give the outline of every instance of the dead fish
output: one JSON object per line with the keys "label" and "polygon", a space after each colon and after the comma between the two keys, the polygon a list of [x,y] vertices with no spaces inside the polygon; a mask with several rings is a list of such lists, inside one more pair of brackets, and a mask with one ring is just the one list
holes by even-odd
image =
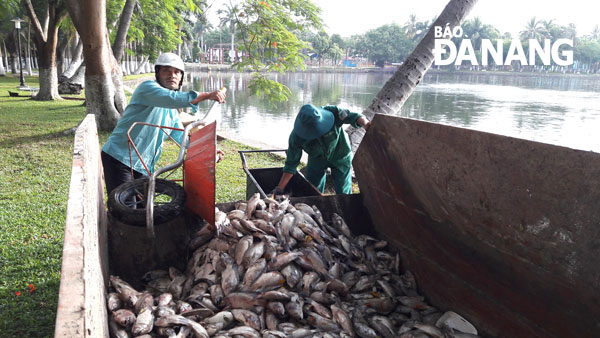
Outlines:
{"label": "dead fish", "polygon": [[119,297],[118,293],[112,292],[107,295],[107,302],[108,310],[112,312],[122,307],[122,302],[120,298]]}
{"label": "dead fish", "polygon": [[260,194],[258,193],[254,193],[247,202],[246,212],[245,214],[248,219],[251,218],[251,217],[255,210],[260,200]]}
{"label": "dead fish", "polygon": [[129,326],[134,324],[136,320],[136,316],[135,315],[131,310],[125,309],[120,309],[118,310],[113,312],[112,315],[114,319],[120,326],[125,327]]}
{"label": "dead fish", "polygon": [[332,314],[333,318],[338,325],[348,334],[352,337],[356,336],[355,335],[350,318],[346,312],[335,304],[332,304],[330,307]]}
{"label": "dead fish", "polygon": [[291,263],[287,265],[282,269],[281,268],[281,272],[285,279],[287,284],[290,288],[294,288],[302,278],[302,272],[295,264]]}
{"label": "dead fish", "polygon": [[320,315],[328,319],[332,319],[332,315],[329,309],[312,299],[308,301],[310,305],[314,311],[315,312]]}
{"label": "dead fish", "polygon": [[176,312],[174,308],[169,307],[165,305],[161,305],[157,307],[155,311],[157,317],[161,317],[169,315],[173,315],[177,313]]}
{"label": "dead fish", "polygon": [[109,278],[111,286],[116,290],[120,297],[122,301],[126,303],[131,306],[134,306],[141,294],[141,293],[136,290],[127,283],[120,278],[116,276],[110,276]]}
{"label": "dead fish", "polygon": [[271,301],[267,303],[267,309],[280,318],[284,318],[286,311],[284,306],[282,302],[276,301]]}
{"label": "dead fish", "polygon": [[444,334],[441,330],[434,326],[426,324],[423,324],[415,323],[413,327],[428,334],[429,335],[436,338],[445,338]]}
{"label": "dead fish", "polygon": [[291,262],[302,255],[302,253],[298,252],[283,252],[275,257],[269,262],[268,266],[268,270],[272,271],[277,270]]}
{"label": "dead fish", "polygon": [[309,271],[303,275],[302,282],[303,280],[303,294],[306,295],[310,295],[312,287],[312,284],[317,282],[319,279],[319,277],[317,273],[312,271]]}
{"label": "dead fish", "polygon": [[203,320],[203,323],[210,324],[220,323],[224,323],[228,324],[232,322],[234,318],[234,316],[232,312],[228,311],[221,311]]}
{"label": "dead fish", "polygon": [[269,211],[265,210],[255,210],[255,214],[256,220],[260,220],[258,219],[268,222],[270,222],[272,215]]}
{"label": "dead fish", "polygon": [[224,294],[227,295],[233,291],[238,287],[239,282],[239,278],[237,269],[231,264],[226,267],[226,268],[221,275],[221,286]]}
{"label": "dead fish", "polygon": [[313,326],[324,331],[329,332],[337,333],[341,331],[341,329],[339,325],[333,321],[321,316],[314,312],[309,312],[307,315],[307,322]]}
{"label": "dead fish", "polygon": [[152,331],[154,323],[154,317],[153,312],[151,308],[145,307],[140,311],[132,328],[132,332],[134,336],[138,336],[149,333]]}
{"label": "dead fish", "polygon": [[251,311],[242,309],[232,309],[231,312],[236,320],[247,326],[259,331],[262,329],[259,317],[257,314]]}
{"label": "dead fish", "polygon": [[285,283],[285,280],[282,275],[278,272],[266,272],[261,275],[249,288],[250,291],[267,291],[279,287]]}
{"label": "dead fish", "polygon": [[265,259],[261,258],[248,267],[248,268],[244,275],[243,280],[241,287],[242,290],[248,290],[249,286],[266,270],[266,266],[267,264]]}
{"label": "dead fish", "polygon": [[369,326],[373,328],[384,338],[395,338],[394,327],[392,323],[386,317],[380,316],[373,316],[368,319]]}
{"label": "dead fish", "polygon": [[245,211],[237,209],[235,209],[227,213],[227,217],[229,220],[233,220],[235,219],[240,220],[245,218],[246,216],[246,215]]}
{"label": "dead fish", "polygon": [[269,220],[257,219],[255,220],[254,221],[254,225],[259,229],[263,231],[264,233],[272,235],[276,235],[276,228]]}
{"label": "dead fish", "polygon": [[340,296],[344,297],[348,294],[349,290],[348,286],[342,281],[338,279],[333,279],[328,282],[327,281],[326,290],[329,291],[333,291],[337,292]]}
{"label": "dead fish", "polygon": [[224,302],[229,305],[233,308],[252,310],[255,306],[259,305],[262,306],[266,305],[266,301],[257,298],[257,293],[239,292],[231,293],[225,297]]}
{"label": "dead fish", "polygon": [[128,332],[115,321],[114,317],[111,316],[109,319],[109,332],[110,330],[111,337],[120,338],[129,338],[129,336]]}
{"label": "dead fish", "polygon": [[335,213],[333,213],[332,216],[332,223],[335,229],[349,238],[353,237],[352,236],[352,234],[349,228],[345,222],[342,217]]}
{"label": "dead fish", "polygon": [[265,323],[266,327],[270,330],[277,331],[277,327],[279,323],[279,321],[276,317],[274,313],[270,311],[266,311],[265,316]]}
{"label": "dead fish", "polygon": [[154,325],[160,327],[165,327],[174,325],[183,325],[188,327],[194,334],[198,338],[208,338],[210,337],[206,331],[206,329],[200,324],[183,316],[179,315],[171,315],[167,316],[161,317],[155,321]]}
{"label": "dead fish", "polygon": [[303,312],[303,303],[304,303],[297,295],[293,295],[290,300],[285,306],[286,310],[290,317],[297,320],[302,321],[304,317]]}
{"label": "dead fish", "polygon": [[236,336],[237,335],[241,336],[245,338],[259,338],[261,337],[260,333],[256,330],[248,326],[239,326],[228,330],[227,333],[232,336]]}
{"label": "dead fish", "polygon": [[154,300],[153,296],[149,293],[146,292],[141,295],[135,305],[135,309],[138,314],[140,313],[142,309],[147,308],[152,308],[154,305]]}
{"label": "dead fish", "polygon": [[235,260],[238,265],[241,265],[245,254],[246,252],[250,247],[253,243],[253,237],[252,235],[248,235],[243,237],[237,242],[237,243],[235,251]]}
{"label": "dead fish", "polygon": [[221,285],[219,284],[214,284],[209,287],[209,291],[212,302],[216,305],[220,305],[225,295]]}
{"label": "dead fish", "polygon": [[249,248],[246,251],[242,260],[242,265],[246,267],[250,266],[251,265],[256,261],[263,256],[264,250],[264,241],[261,241],[254,244]]}

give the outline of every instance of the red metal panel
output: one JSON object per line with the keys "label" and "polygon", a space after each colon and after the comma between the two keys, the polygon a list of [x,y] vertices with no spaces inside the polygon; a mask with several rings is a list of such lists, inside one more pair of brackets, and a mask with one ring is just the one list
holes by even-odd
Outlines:
{"label": "red metal panel", "polygon": [[600,181],[600,154],[398,117],[377,115],[359,148],[353,162],[361,193],[379,236],[387,239],[400,251],[405,268],[415,273],[419,286],[432,303],[442,309],[452,309],[462,314],[491,337],[600,337]]}
{"label": "red metal panel", "polygon": [[216,152],[216,121],[190,134],[190,142],[184,162],[184,186],[186,193],[186,207],[190,210],[204,219],[211,224],[215,224],[215,174]]}

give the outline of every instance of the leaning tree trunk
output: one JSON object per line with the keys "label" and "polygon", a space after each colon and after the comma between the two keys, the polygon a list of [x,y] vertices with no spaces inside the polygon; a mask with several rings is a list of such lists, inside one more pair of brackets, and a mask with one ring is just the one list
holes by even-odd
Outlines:
{"label": "leaning tree trunk", "polygon": [[126,0],[125,4],[120,17],[119,24],[113,45],[113,54],[117,61],[120,61],[125,47],[127,35],[135,5],[136,0]]}
{"label": "leaning tree trunk", "polygon": [[[451,0],[446,6],[436,21],[432,25],[428,32],[391,78],[387,81],[368,107],[363,113],[370,121],[376,113],[392,115],[397,113],[422,79],[424,75],[433,62],[434,58],[433,52],[435,39],[434,34],[434,27],[439,26],[445,28],[447,24],[451,29],[461,24],[477,1],[478,0]],[[364,134],[364,129],[360,128],[348,129],[353,152],[356,150]]]}
{"label": "leaning tree trunk", "polygon": [[62,75],[62,79],[63,78],[67,80],[71,78],[76,72],[80,67],[82,64],[83,60],[82,56],[83,46],[81,39],[78,39],[75,49],[74,49],[71,62],[68,67]]}
{"label": "leaning tree trunk", "polygon": [[110,42],[106,25],[106,1],[90,0],[66,0],[68,11],[83,43],[83,53],[86,66],[85,81],[87,114],[95,114],[99,129],[107,131],[114,129],[121,113],[124,109],[126,103],[122,83],[122,75],[118,63],[114,57],[110,46]]}
{"label": "leaning tree trunk", "polygon": [[138,66],[133,73],[134,74],[140,74],[144,69],[145,71],[147,63],[149,59],[149,57],[148,56],[144,56],[143,55],[142,60],[138,65]]}

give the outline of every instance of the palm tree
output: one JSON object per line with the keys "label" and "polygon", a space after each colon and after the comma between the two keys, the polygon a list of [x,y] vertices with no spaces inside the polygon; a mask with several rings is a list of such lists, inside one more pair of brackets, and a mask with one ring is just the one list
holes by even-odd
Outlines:
{"label": "palm tree", "polygon": [[225,8],[217,10],[217,14],[220,15],[220,25],[223,26],[229,25],[230,30],[231,34],[231,49],[232,53],[235,50],[234,43],[235,30],[238,19],[238,14],[240,13],[240,9],[238,5],[234,5],[230,2],[229,4],[225,4]]}
{"label": "palm tree", "polygon": [[[446,27],[447,24],[451,29],[461,24],[469,12],[478,0],[450,0],[442,12],[427,33],[414,50],[406,59],[390,79],[383,86],[371,103],[363,113],[370,121],[376,113],[392,115],[399,111],[404,103],[412,93],[432,64],[434,59],[433,51],[435,38],[433,27],[437,26]],[[354,152],[357,148],[364,135],[364,128],[351,129],[348,132]]]}
{"label": "palm tree", "polygon": [[411,39],[417,34],[417,19],[415,14],[411,14],[408,21],[404,24],[403,28],[408,38]]}
{"label": "palm tree", "polygon": [[590,37],[595,40],[600,40],[600,29],[598,25],[595,25],[595,26],[592,32]]}
{"label": "palm tree", "polygon": [[540,40],[545,37],[546,33],[544,27],[541,22],[542,21],[537,21],[534,16],[527,24],[524,30],[520,32],[520,37],[522,40],[533,39]]}

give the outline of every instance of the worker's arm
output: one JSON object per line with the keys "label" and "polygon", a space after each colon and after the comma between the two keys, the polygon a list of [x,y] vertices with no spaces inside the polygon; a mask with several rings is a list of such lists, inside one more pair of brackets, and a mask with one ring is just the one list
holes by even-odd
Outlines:
{"label": "worker's arm", "polygon": [[208,92],[197,92],[198,96],[190,103],[195,104],[196,104],[202,101],[209,100],[213,100],[218,102],[221,103],[225,102],[226,95],[224,91],[220,90],[216,90],[218,91]]}
{"label": "worker's arm", "polygon": [[366,130],[369,128],[371,123],[366,117],[362,116],[356,121],[357,124],[361,126]]}
{"label": "worker's arm", "polygon": [[283,173],[278,184],[275,189],[271,192],[274,195],[280,195],[284,193],[284,190],[287,185],[293,176],[294,174],[287,172],[283,172]]}

